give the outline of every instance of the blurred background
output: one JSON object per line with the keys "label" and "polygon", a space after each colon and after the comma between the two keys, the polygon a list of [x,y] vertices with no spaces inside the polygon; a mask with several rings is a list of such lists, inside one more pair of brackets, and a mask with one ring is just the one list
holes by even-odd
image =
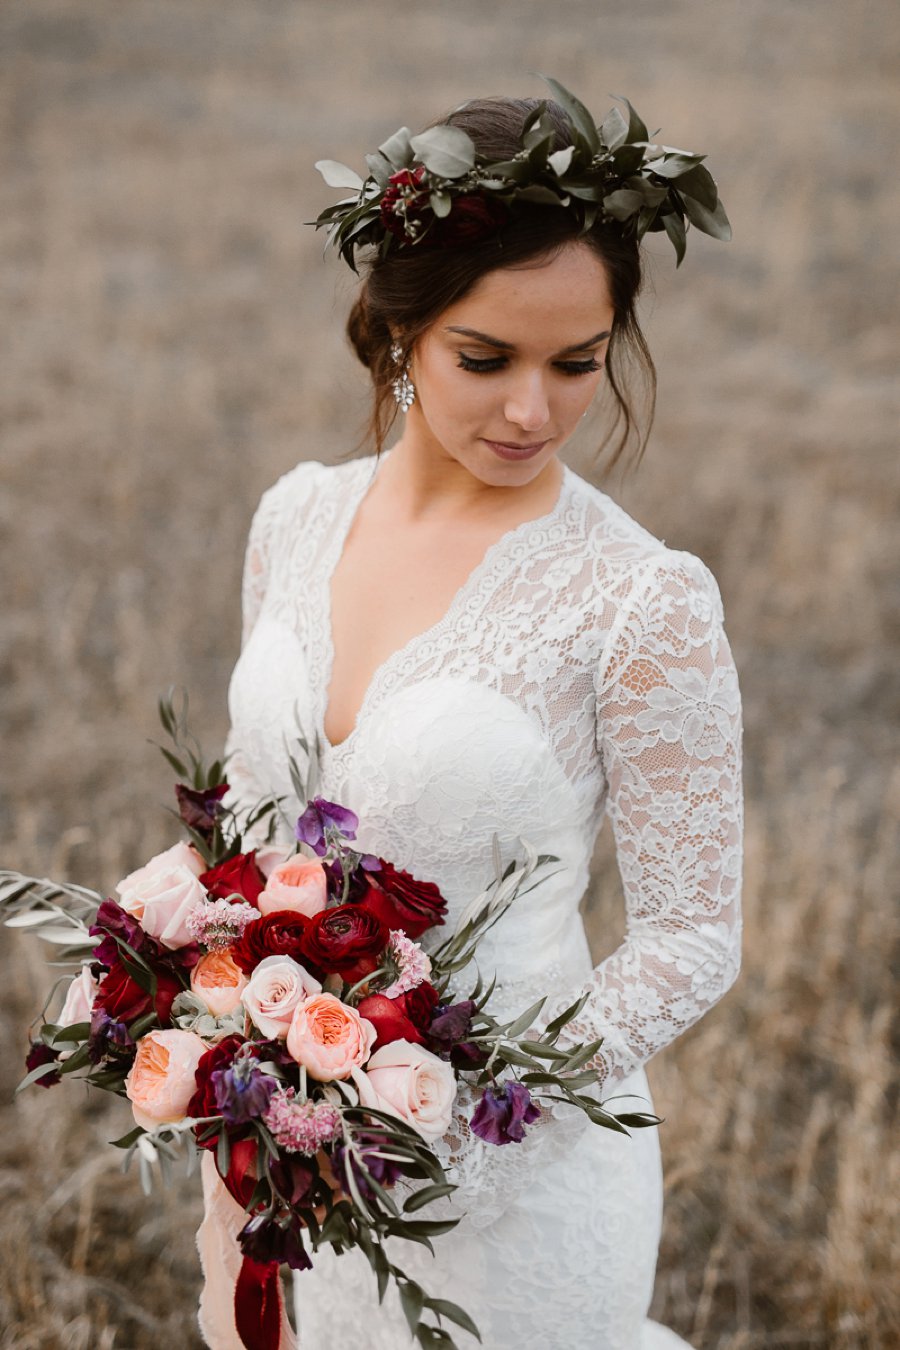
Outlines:
{"label": "blurred background", "polygon": [[[660,373],[657,419],[641,470],[604,479],[602,486],[660,538],[701,555],[719,578],[746,703],[746,955],[741,981],[702,1023],[650,1066],[666,1164],[667,1210],[653,1312],[698,1347],[890,1347],[900,1343],[896,1279],[898,1163],[892,1148],[891,949],[897,938],[898,728],[898,332],[900,14],[893,0],[559,0],[329,3],[322,0],[7,0],[0,6],[0,343],[2,603],[0,610],[0,864],[106,889],[174,838],[170,775],[156,750],[155,697],[174,681],[190,688],[195,731],[212,751],[226,734],[226,687],[238,647],[240,570],[248,523],[261,491],[299,459],[334,460],[357,444],[366,412],[366,380],[342,338],[353,281],[307,224],[333,197],[311,166],[323,156],[354,164],[403,122],[414,128],[474,94],[544,92],[536,71],[559,77],[600,117],[624,93],[665,143],[707,152],[735,231],[729,246],[692,232],[680,271],[665,236],[651,236],[643,324]],[[195,1180],[147,1201],[105,1142],[130,1127],[125,1103],[90,1100],[76,1084],[13,1097],[31,1018],[49,985],[41,943],[0,933],[0,1350],[117,1350],[200,1345],[193,1325],[199,1278],[192,1237],[200,1209]],[[598,957],[620,940],[623,918],[613,855],[602,840],[588,915]],[[597,425],[572,450],[572,465],[600,483]]]}

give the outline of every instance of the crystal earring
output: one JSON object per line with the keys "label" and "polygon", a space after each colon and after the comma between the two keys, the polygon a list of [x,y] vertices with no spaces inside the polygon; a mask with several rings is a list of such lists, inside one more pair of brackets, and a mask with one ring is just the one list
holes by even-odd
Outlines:
{"label": "crystal earring", "polygon": [[390,355],[399,371],[391,386],[396,402],[404,413],[408,412],[415,400],[416,392],[415,387],[408,374],[408,362],[399,343],[395,342],[390,349]]}

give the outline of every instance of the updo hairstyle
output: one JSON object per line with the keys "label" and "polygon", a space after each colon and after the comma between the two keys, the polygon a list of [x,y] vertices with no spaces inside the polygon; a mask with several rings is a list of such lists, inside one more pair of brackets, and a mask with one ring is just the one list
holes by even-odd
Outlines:
{"label": "updo hairstyle", "polygon": [[[391,386],[398,370],[390,354],[392,330],[399,334],[407,352],[446,309],[462,299],[485,274],[502,267],[523,266],[550,258],[566,244],[577,239],[590,247],[605,266],[615,316],[606,358],[606,381],[616,408],[609,437],[621,423],[621,432],[609,452],[607,470],[618,461],[631,440],[636,443],[633,460],[639,460],[647,441],[655,407],[656,371],[637,318],[636,303],[642,284],[642,263],[638,241],[601,222],[582,235],[573,213],[555,206],[519,203],[497,234],[462,247],[409,246],[363,264],[364,278],[347,322],[347,334],[361,362],[369,369],[373,384],[373,407],[365,435],[380,454],[398,411]],[[479,153],[491,161],[510,159],[520,149],[523,122],[540,100],[494,97],[472,100],[432,125],[456,126],[467,133]],[[557,131],[556,150],[572,144],[567,118],[559,104],[549,100],[547,109]],[[627,388],[633,371],[643,387],[645,426],[641,431]]]}

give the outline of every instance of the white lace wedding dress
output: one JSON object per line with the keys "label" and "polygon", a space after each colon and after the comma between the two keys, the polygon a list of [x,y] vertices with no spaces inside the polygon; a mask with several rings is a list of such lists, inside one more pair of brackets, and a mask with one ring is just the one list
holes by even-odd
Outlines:
{"label": "white lace wedding dress", "polygon": [[[558,1010],[587,988],[591,996],[571,1037],[605,1039],[596,1060],[603,1097],[626,1091],[643,1097],[619,1107],[652,1110],[643,1064],[708,1010],[734,981],[740,964],[740,698],[715,581],[696,557],[666,548],[568,467],[552,511],[509,532],[491,547],[438,623],[391,656],[376,672],[350,736],[333,747],[322,730],[331,665],[330,580],[354,515],[378,468],[372,457],[334,467],[302,462],[264,495],[252,527],[244,583],[244,645],[231,682],[230,779],[236,799],[247,803],[274,790],[294,802],[284,754],[298,723],[322,740],[320,793],[360,814],[360,845],[439,885],[453,917],[492,877],[491,839],[498,831],[505,861],[521,853],[520,838],[562,859],[563,870],[516,904],[481,947],[481,969],[499,977],[493,1006],[511,1016],[547,992]],[[530,1128],[524,1145],[491,1146],[467,1132],[464,1103],[440,1149],[459,1191],[442,1205],[464,1219],[435,1243],[436,1259],[418,1245],[397,1243],[395,1261],[430,1294],[452,1299],[471,1313],[489,1350],[660,1350],[685,1343],[647,1318],[660,1232],[662,1190],[658,1131],[650,1127],[624,1137],[570,1116],[547,1116]],[[357,1251],[336,1258],[328,1250],[294,1283],[301,1350],[396,1350],[411,1341],[393,1289],[379,1308],[371,1270]],[[613,954],[593,970],[579,912],[596,834],[605,813],[612,822],[627,904],[625,937]]]}

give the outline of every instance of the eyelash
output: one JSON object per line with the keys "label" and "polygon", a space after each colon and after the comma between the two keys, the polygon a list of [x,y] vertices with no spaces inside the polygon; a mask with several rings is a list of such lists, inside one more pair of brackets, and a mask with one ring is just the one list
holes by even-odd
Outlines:
{"label": "eyelash", "polygon": [[[473,373],[488,374],[502,369],[506,363],[506,358],[501,357],[478,359],[469,357],[460,352],[458,356],[458,364],[462,369]],[[600,364],[594,357],[587,361],[572,361],[556,363],[558,368],[567,375],[576,376],[595,372],[601,368]]]}

